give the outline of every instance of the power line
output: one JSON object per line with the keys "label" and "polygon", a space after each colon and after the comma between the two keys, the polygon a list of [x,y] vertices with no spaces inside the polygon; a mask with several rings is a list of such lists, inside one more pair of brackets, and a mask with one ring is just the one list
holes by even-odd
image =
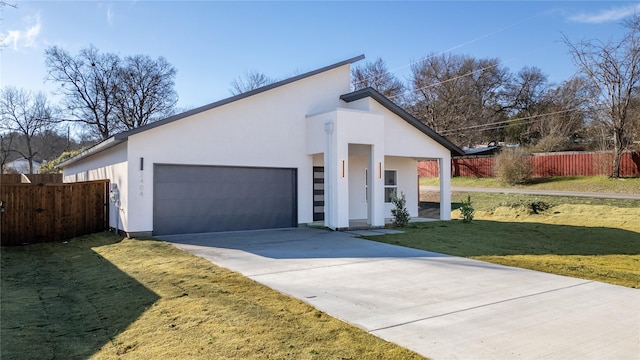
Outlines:
{"label": "power line", "polygon": [[12,7],[18,9],[17,4],[11,4],[4,1],[0,1],[0,6],[7,6]]}
{"label": "power line", "polygon": [[[374,76],[355,82],[354,85],[358,85],[380,77],[383,75],[390,74],[397,72],[397,71],[413,65],[444,54],[474,43],[504,31],[521,24],[535,17],[539,16],[539,14],[535,14],[516,22],[499,29],[480,36],[471,40],[464,42],[442,51],[438,53],[428,55],[418,59],[419,60],[412,61],[407,64],[403,65],[387,71],[385,73]],[[507,61],[511,61],[518,58],[514,58]]]}
{"label": "power line", "polygon": [[530,123],[549,119],[544,117],[580,110],[580,108],[572,108],[553,112],[535,115],[519,118],[477,125],[470,126],[462,128],[444,130],[440,132],[443,135],[454,133],[460,131],[476,129],[480,131],[494,130],[506,127],[513,123],[521,122]]}
{"label": "power line", "polygon": [[[498,66],[507,62],[513,61],[518,58],[513,58],[508,60],[490,65],[458,76],[441,81],[419,88],[404,92],[415,92],[434,87],[441,85],[445,83],[466,77],[482,71],[497,67]],[[393,99],[403,94],[396,94],[398,95],[389,96],[388,98]]]}

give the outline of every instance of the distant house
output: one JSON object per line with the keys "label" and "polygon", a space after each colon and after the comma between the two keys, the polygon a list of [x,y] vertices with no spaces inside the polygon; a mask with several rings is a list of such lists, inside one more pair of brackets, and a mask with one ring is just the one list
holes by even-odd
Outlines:
{"label": "distant house", "polygon": [[500,151],[501,147],[499,146],[486,146],[484,147],[480,147],[468,149],[464,148],[464,155],[467,156],[475,156],[494,155]]}
{"label": "distant house", "polygon": [[[5,164],[5,172],[11,173],[26,174],[30,173],[29,163],[27,159],[23,158],[18,159],[14,160]],[[36,161],[33,161],[33,172],[31,173],[37,174],[42,164]]]}
{"label": "distant house", "polygon": [[110,178],[113,189],[110,223],[128,234],[175,234],[292,227],[319,221],[331,229],[346,229],[355,220],[377,227],[384,226],[391,213],[393,195],[405,193],[411,217],[418,217],[417,160],[438,159],[441,167],[441,219],[450,220],[450,191],[451,155],[463,155],[462,150],[414,118],[381,94],[370,88],[352,92],[350,88],[350,64],[365,57],[359,56],[188,111],[145,126],[115,135],[61,164],[65,182]]}

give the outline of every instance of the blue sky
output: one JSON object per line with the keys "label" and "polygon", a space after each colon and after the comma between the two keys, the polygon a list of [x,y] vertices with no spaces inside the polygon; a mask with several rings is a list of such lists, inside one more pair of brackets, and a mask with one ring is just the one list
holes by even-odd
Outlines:
{"label": "blue sky", "polygon": [[113,52],[122,55],[145,54],[153,57],[164,56],[177,70],[176,89],[180,97],[178,107],[189,108],[202,105],[230,96],[230,82],[247,71],[260,71],[273,78],[282,79],[300,72],[311,70],[362,54],[366,56],[364,62],[382,58],[392,72],[403,80],[408,77],[411,63],[431,53],[449,52],[483,58],[499,58],[513,73],[525,66],[538,66],[554,84],[566,80],[576,71],[562,39],[562,33],[576,41],[582,39],[618,39],[624,31],[619,24],[622,19],[640,11],[640,2],[618,1],[396,1],[341,1],[323,2],[301,1],[278,2],[166,1],[34,1],[3,0],[18,7],[3,6],[0,28],[5,46],[0,53],[0,86],[9,85],[50,94],[55,85],[45,81],[44,49],[56,44],[74,53],[91,43],[104,52]]}

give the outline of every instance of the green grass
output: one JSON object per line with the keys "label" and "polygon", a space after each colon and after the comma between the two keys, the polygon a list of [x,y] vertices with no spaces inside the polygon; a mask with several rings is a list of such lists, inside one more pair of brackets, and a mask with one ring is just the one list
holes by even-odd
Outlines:
{"label": "green grass", "polygon": [[[471,199],[476,210],[475,219],[470,224],[460,221],[415,223],[406,228],[404,234],[371,237],[372,240],[447,254],[472,258],[489,262],[610,283],[640,289],[640,202],[624,200],[606,200],[578,198],[532,197],[521,195],[509,195],[473,193]],[[530,201],[549,201],[552,208],[538,214],[531,213]],[[451,215],[455,219],[460,218],[459,210],[454,210]],[[466,198],[466,194],[455,194],[461,200]]]}
{"label": "green grass", "polygon": [[123,240],[108,232],[74,239],[65,244],[41,244],[19,247],[3,247],[0,254],[1,268],[0,358],[7,359],[242,359],[408,359],[421,357],[414,353],[376,337],[327,315],[298,300],[283,295],[236,273],[216,266],[208,261],[179,250],[169,244],[153,240]]}
{"label": "green grass", "polygon": [[640,233],[614,228],[556,225],[527,222],[518,223],[481,220],[475,220],[469,224],[461,221],[416,223],[405,229],[406,233],[402,234],[371,237],[372,240],[441,253],[466,257],[511,266],[606,282],[618,285],[640,288]]}
{"label": "green grass", "polygon": [[[567,177],[554,177],[533,179],[531,183],[527,185],[520,185],[512,186],[501,183],[494,178],[453,177],[451,185],[455,187],[475,187],[498,188],[517,188],[539,190],[545,190],[568,191],[618,193],[640,194],[640,178],[628,178],[616,179],[600,176],[585,177],[573,176]],[[435,186],[439,185],[439,178],[420,178],[420,185],[428,185]]]}
{"label": "green grass", "polygon": [[[529,207],[531,203],[541,201],[553,206],[559,206],[564,204],[577,205],[602,206],[610,206],[618,208],[640,208],[640,200],[632,199],[587,198],[583,197],[548,196],[540,195],[516,194],[486,193],[475,192],[471,193],[461,192],[452,193],[452,206],[454,209],[460,206],[463,200],[467,200],[467,196],[471,197],[475,209],[481,211],[493,211],[501,207],[515,208],[524,207]],[[435,198],[430,200],[436,200]]]}

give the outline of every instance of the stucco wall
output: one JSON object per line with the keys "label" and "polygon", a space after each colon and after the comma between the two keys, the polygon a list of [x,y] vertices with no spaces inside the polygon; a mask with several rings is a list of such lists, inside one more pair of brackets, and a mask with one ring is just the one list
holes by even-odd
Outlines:
{"label": "stucco wall", "polygon": [[[397,195],[400,196],[401,192],[405,194],[406,200],[406,207],[409,212],[411,217],[418,217],[418,199],[419,195],[417,171],[417,162],[411,158],[388,156],[385,158],[386,170],[396,170],[398,175],[397,182]],[[392,218],[391,211],[395,206],[391,203],[385,203],[385,217]]]}
{"label": "stucco wall", "polygon": [[[327,111],[341,106],[339,95],[349,91],[349,65],[341,67],[262,93],[143,132],[129,137],[128,155],[130,160],[128,164],[129,181],[136,190],[128,192],[129,232],[150,231],[153,227],[153,164],[183,164],[296,168],[298,179],[298,223],[312,222],[312,178],[313,156],[307,154],[306,141],[306,115]],[[144,171],[139,169],[140,158],[144,158]]]}
{"label": "stucco wall", "polygon": [[125,142],[87,158],[74,163],[63,169],[63,182],[70,182],[110,179],[111,184],[116,184],[120,193],[120,208],[116,209],[115,204],[109,201],[109,218],[110,226],[115,228],[117,223],[118,228],[125,231],[129,231],[127,218],[128,208],[128,175],[127,152],[127,143]]}
{"label": "stucco wall", "polygon": [[[437,159],[447,168],[440,174],[448,174],[441,177],[441,206],[440,211],[442,220],[450,220],[451,197],[450,190],[450,171],[451,151],[398,116],[376,101],[370,98],[365,98],[348,103],[349,108],[384,115],[384,135],[385,169],[396,167],[404,169],[403,173],[412,174],[408,176],[402,176],[399,180],[399,190],[404,191],[407,199],[407,206],[411,216],[417,216],[418,206],[417,164],[414,160]],[[391,205],[385,203],[385,217],[389,217]],[[397,159],[389,163],[393,157]]]}
{"label": "stucco wall", "polygon": [[349,149],[349,215],[350,219],[367,219],[368,214],[367,212],[366,175],[368,175],[368,163],[370,155],[370,145],[350,144]]}
{"label": "stucco wall", "polygon": [[450,151],[427,135],[418,130],[412,125],[405,121],[376,101],[370,98],[364,98],[347,104],[348,108],[384,115],[385,154],[389,156],[399,156],[431,158],[438,159],[436,158],[450,157]]}

